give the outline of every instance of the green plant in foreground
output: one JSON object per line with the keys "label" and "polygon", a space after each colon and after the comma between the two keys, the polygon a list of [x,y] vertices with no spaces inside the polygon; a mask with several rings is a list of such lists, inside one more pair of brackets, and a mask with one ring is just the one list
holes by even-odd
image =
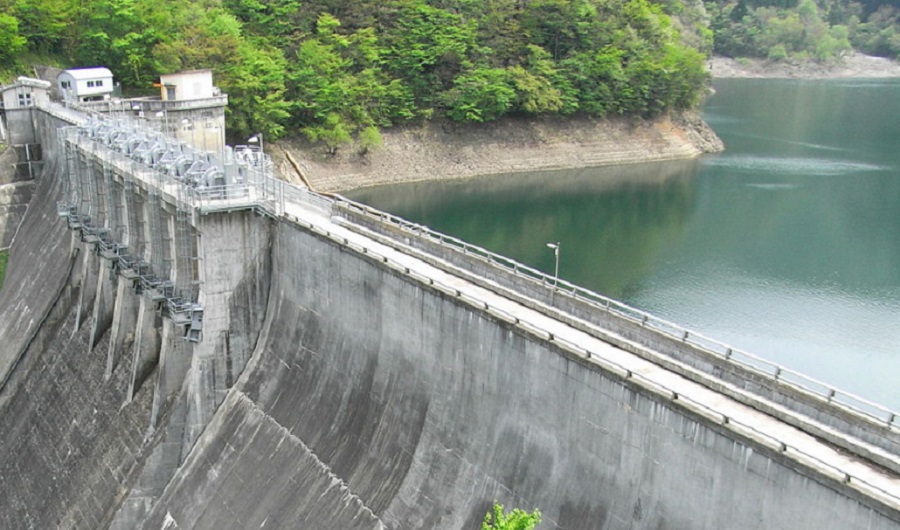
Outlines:
{"label": "green plant in foreground", "polygon": [[5,276],[5,272],[7,264],[9,251],[8,253],[8,249],[7,251],[0,251],[0,287],[2,287]]}
{"label": "green plant in foreground", "polygon": [[536,509],[531,513],[522,510],[517,508],[508,514],[504,513],[504,507],[500,504],[495,502],[492,510],[487,513],[481,526],[481,530],[533,530],[540,523],[541,519],[540,511]]}

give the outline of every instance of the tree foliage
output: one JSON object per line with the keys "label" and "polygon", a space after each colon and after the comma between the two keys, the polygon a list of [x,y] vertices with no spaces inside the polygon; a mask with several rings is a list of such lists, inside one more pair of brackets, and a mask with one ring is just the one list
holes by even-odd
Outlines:
{"label": "tree foliage", "polygon": [[891,3],[859,2],[844,0],[726,0],[707,3],[707,7],[713,16],[711,24],[714,34],[714,51],[719,54],[734,57],[766,57],[777,60],[794,57],[824,60],[839,58],[855,48],[872,55],[900,59],[900,9]]}
{"label": "tree foliage", "polygon": [[62,66],[108,66],[127,89],[149,92],[160,74],[186,69],[213,68],[217,84],[229,94],[228,126],[236,135],[263,132],[270,138],[297,133],[325,144],[332,152],[355,137],[374,138],[371,131],[412,120],[443,116],[462,122],[490,121],[506,115],[568,114],[578,112],[601,116],[635,113],[650,116],[693,105],[706,83],[702,54],[682,44],[681,34],[668,14],[685,10],[679,0],[666,0],[661,5],[648,0],[291,0],[91,0],[0,0],[0,64],[14,64],[23,52],[56,57]]}
{"label": "tree foliage", "polygon": [[491,511],[486,514],[480,530],[532,530],[540,523],[541,519],[540,511],[536,509],[531,513],[522,510],[517,508],[508,514],[504,512],[504,507],[500,504],[495,502]]}

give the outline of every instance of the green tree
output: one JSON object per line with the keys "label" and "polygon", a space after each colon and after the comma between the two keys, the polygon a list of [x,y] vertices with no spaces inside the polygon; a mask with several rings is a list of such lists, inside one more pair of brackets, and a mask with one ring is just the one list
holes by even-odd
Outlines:
{"label": "green tree", "polygon": [[513,106],[516,96],[516,91],[509,85],[509,76],[506,70],[493,68],[482,68],[459,76],[454,81],[454,88],[445,94],[444,101],[447,108],[446,113],[451,119],[462,122],[481,122],[494,120],[506,113]]}
{"label": "green tree", "polygon": [[577,93],[569,80],[563,74],[552,60],[548,52],[539,46],[533,45],[526,45],[527,53],[524,66],[518,65],[513,66],[508,69],[509,82],[516,92],[516,110],[530,114],[553,113],[569,114],[578,109]]}
{"label": "green tree", "polygon": [[364,155],[373,150],[380,148],[383,142],[381,134],[377,127],[373,126],[368,126],[359,131],[357,140],[359,145],[360,153]]}
{"label": "green tree", "polygon": [[480,530],[532,530],[540,523],[541,519],[540,511],[536,509],[531,513],[529,513],[517,508],[508,514],[505,513],[502,504],[495,502],[491,511],[486,514]]}
{"label": "green tree", "polygon": [[253,35],[264,36],[269,43],[275,44],[278,39],[291,38],[299,31],[302,18],[300,11],[300,2],[296,0],[224,0],[223,5],[232,14],[241,21],[246,32]]}
{"label": "green tree", "polygon": [[19,33],[26,38],[30,49],[44,53],[64,53],[67,39],[72,30],[72,22],[77,11],[75,2],[68,0],[16,0],[13,6],[11,15],[17,18],[19,22]]}
{"label": "green tree", "polygon": [[473,25],[464,23],[459,16],[424,4],[404,7],[397,26],[386,39],[389,48],[385,56],[386,66],[394,75],[404,78],[412,89],[418,105],[431,108],[439,93],[452,86],[454,78],[462,71],[468,51],[474,46],[475,31]]}
{"label": "green tree", "polygon": [[316,125],[308,126],[303,128],[303,133],[308,137],[310,141],[316,142],[321,141],[327,146],[330,154],[334,156],[340,146],[351,142],[350,126],[338,113],[332,113],[325,117],[324,121]]}
{"label": "green tree", "polygon": [[286,131],[285,127],[290,117],[290,103],[285,100],[286,62],[281,52],[276,49],[259,47],[245,42],[238,51],[237,59],[234,63],[227,65],[221,73],[220,84],[229,95],[229,103],[226,116],[230,133],[239,137],[245,137],[256,132],[263,132],[267,138],[276,139],[284,135]]}
{"label": "green tree", "polygon": [[14,61],[18,54],[25,49],[27,43],[26,38],[19,34],[19,22],[17,18],[8,14],[0,13],[0,64],[8,64]]}

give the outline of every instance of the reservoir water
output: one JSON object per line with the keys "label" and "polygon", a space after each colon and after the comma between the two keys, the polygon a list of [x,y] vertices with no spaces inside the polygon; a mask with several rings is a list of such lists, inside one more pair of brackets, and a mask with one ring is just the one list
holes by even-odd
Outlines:
{"label": "reservoir water", "polygon": [[900,118],[900,80],[852,80],[816,81],[762,80],[719,80],[702,113],[726,144],[727,152],[691,161],[488,177],[466,180],[399,185],[358,191],[348,196],[552,273],[555,259],[546,242],[560,242],[560,277],[897,410],[900,408]]}

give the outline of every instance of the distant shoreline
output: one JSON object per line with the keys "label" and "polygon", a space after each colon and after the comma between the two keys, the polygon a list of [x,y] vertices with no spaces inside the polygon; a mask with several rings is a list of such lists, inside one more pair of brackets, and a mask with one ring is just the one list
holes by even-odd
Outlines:
{"label": "distant shoreline", "polygon": [[710,60],[709,69],[713,78],[827,79],[832,78],[891,78],[900,77],[900,63],[889,59],[869,56],[859,53],[854,53],[841,59],[822,63],[812,60],[795,60],[773,61],[762,59],[735,59],[717,56]]}

